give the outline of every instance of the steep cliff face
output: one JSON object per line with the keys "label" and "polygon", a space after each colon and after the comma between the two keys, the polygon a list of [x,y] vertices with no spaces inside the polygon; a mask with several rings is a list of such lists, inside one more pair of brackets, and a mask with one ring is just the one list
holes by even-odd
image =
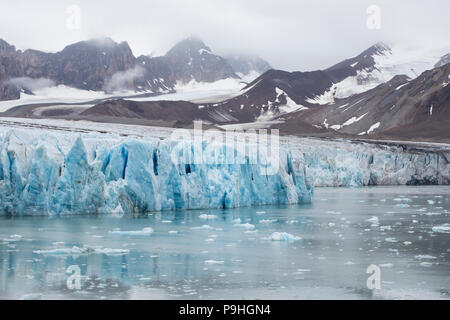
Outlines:
{"label": "steep cliff face", "polygon": [[200,40],[193,38],[186,39],[177,44],[163,56],[159,57],[140,56],[136,58],[127,42],[116,43],[111,38],[101,38],[71,44],[58,53],[50,53],[34,50],[27,50],[23,52],[10,45],[6,41],[0,40],[0,100],[17,99],[21,90],[26,89],[17,82],[8,83],[9,80],[17,78],[44,79],[50,79],[55,83],[86,90],[103,91],[111,92],[121,90],[164,92],[172,91],[177,83],[186,83],[193,80],[199,82],[212,82],[227,78],[239,78],[225,59],[212,53],[211,49]]}
{"label": "steep cliff face", "polygon": [[[200,141],[194,141],[186,145],[180,145],[176,141],[168,140],[161,141],[155,138],[118,140],[104,136],[79,138],[69,137],[70,143],[62,146],[57,134],[48,136],[45,143],[35,144],[38,140],[29,141],[25,132],[13,131],[0,136],[0,214],[14,215],[21,214],[75,214],[120,212],[125,213],[142,213],[164,210],[214,208],[227,208],[268,204],[310,202],[312,193],[312,187],[305,177],[302,163],[292,160],[293,155],[283,150],[281,156],[284,160],[276,173],[267,176],[268,168],[264,165],[271,162],[268,158],[260,159],[258,163],[251,163],[242,155],[241,161],[227,165],[216,162],[230,152],[226,147],[207,145]],[[205,163],[195,163],[191,161],[190,151],[203,149]],[[186,157],[182,157],[184,151],[188,153]]]}
{"label": "steep cliff face", "polygon": [[58,81],[75,87],[92,90],[102,90],[107,82],[114,74],[128,70],[133,68],[136,60],[127,42],[117,43],[106,37],[106,39],[93,40],[76,43],[68,46],[58,54],[61,69]]}
{"label": "steep cliff face", "polygon": [[[126,42],[118,44],[108,38],[79,42],[66,47],[61,52],[49,53],[33,50],[20,51],[9,45],[4,41],[0,41],[0,72],[1,92],[0,99],[16,99],[18,95],[10,93],[19,91],[24,88],[18,82],[8,83],[17,78],[44,79],[50,79],[57,84],[61,84],[82,89],[93,90],[103,90],[107,82],[116,74],[133,68],[136,60],[130,48]],[[134,88],[132,81],[130,87]],[[10,88],[16,86],[15,90]]]}

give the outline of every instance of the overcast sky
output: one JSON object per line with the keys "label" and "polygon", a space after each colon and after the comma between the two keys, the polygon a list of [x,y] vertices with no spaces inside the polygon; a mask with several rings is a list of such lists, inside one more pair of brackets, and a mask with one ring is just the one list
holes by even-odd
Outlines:
{"label": "overcast sky", "polygon": [[[128,41],[135,55],[146,54],[162,55],[176,42],[190,35],[198,36],[218,54],[235,53],[257,54],[272,64],[275,68],[289,70],[311,70],[327,67],[341,60],[355,55],[378,41],[408,45],[441,46],[450,44],[450,20],[448,16],[450,9],[450,0],[387,0],[383,1],[349,0],[270,0],[129,0],[123,1],[101,0],[41,0],[37,1],[21,0],[0,0],[0,37],[21,49],[32,48],[47,51],[60,51],[66,44],[101,36],[109,36],[117,41]],[[367,25],[377,27],[376,11],[366,12],[371,4],[381,8],[379,29],[369,29]],[[81,24],[77,23],[76,12],[70,9],[75,4],[80,10]]]}

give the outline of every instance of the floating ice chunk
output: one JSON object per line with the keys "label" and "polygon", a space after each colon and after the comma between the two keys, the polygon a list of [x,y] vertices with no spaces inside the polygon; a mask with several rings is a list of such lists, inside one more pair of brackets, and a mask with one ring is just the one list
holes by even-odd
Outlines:
{"label": "floating ice chunk", "polygon": [[211,220],[219,218],[215,215],[206,214],[202,214],[198,216],[200,217],[198,218],[205,220]]}
{"label": "floating ice chunk", "polygon": [[240,218],[235,218],[237,219],[233,219],[232,222],[235,224],[240,224],[242,222]]}
{"label": "floating ice chunk", "polygon": [[397,204],[396,207],[402,208],[406,208],[410,207],[410,205],[405,203],[399,203],[401,204]]}
{"label": "floating ice chunk", "polygon": [[114,249],[110,248],[94,247],[96,248],[92,248],[94,253],[98,254],[113,255],[121,255],[128,254],[130,250],[126,249]]}
{"label": "floating ice chunk", "polygon": [[387,242],[389,242],[393,243],[398,242],[395,238],[389,237],[387,238],[385,238],[386,243]]}
{"label": "floating ice chunk", "polygon": [[147,227],[140,230],[132,230],[128,231],[116,230],[110,231],[111,234],[114,234],[122,236],[143,236],[150,235],[154,232],[153,228],[149,227]]}
{"label": "floating ice chunk", "polygon": [[433,205],[431,204],[435,204],[435,201],[433,200],[427,200],[428,204]]}
{"label": "floating ice chunk", "polygon": [[284,232],[273,232],[267,239],[267,240],[278,241],[286,241],[288,242],[301,240],[301,237],[295,236],[291,234]]}
{"label": "floating ice chunk", "polygon": [[264,224],[269,224],[273,223],[277,221],[277,219],[263,219],[259,221],[259,223]]}
{"label": "floating ice chunk", "polygon": [[118,255],[126,254],[130,253],[128,249],[115,249],[99,247],[92,247],[86,246],[81,248],[76,246],[71,247],[73,248],[59,248],[44,250],[37,250],[32,252],[43,255],[73,255],[90,254],[94,253],[95,254]]}
{"label": "floating ice chunk", "polygon": [[391,263],[386,263],[384,264],[379,264],[380,267],[389,268],[393,267],[393,264]]}
{"label": "floating ice chunk", "polygon": [[428,262],[421,262],[420,265],[424,267],[431,267],[433,264],[434,263]]}
{"label": "floating ice chunk", "polygon": [[413,243],[409,241],[405,241],[402,243],[406,246],[410,245]]}
{"label": "floating ice chunk", "polygon": [[429,259],[436,259],[436,257],[431,255],[416,255],[415,258],[416,259],[420,260]]}
{"label": "floating ice chunk", "polygon": [[236,227],[242,228],[250,230],[255,228],[255,225],[249,223],[245,223],[243,224],[234,224],[235,228]]}
{"label": "floating ice chunk", "polygon": [[436,215],[440,215],[443,213],[435,212],[428,212],[424,213],[425,215],[430,216]]}
{"label": "floating ice chunk", "polygon": [[76,247],[78,246],[74,246],[71,248],[59,248],[43,250],[36,250],[32,252],[36,254],[47,255],[55,255],[82,254],[87,253],[88,250],[84,248]]}
{"label": "floating ice chunk", "polygon": [[218,228],[215,228],[209,225],[201,225],[203,226],[195,227],[190,228],[193,230],[215,230],[217,231],[222,229]]}
{"label": "floating ice chunk", "polygon": [[4,238],[3,241],[6,242],[15,242],[19,241],[23,238],[22,236],[17,234],[12,234],[14,235],[10,235],[8,238]]}
{"label": "floating ice chunk", "polygon": [[328,214],[339,215],[343,214],[342,213],[337,211],[327,211]]}
{"label": "floating ice chunk", "polygon": [[402,197],[400,198],[396,198],[392,199],[395,201],[404,202],[411,202],[412,200],[408,198],[404,198]]}
{"label": "floating ice chunk", "polygon": [[379,224],[379,220],[378,217],[374,216],[373,216],[370,218],[366,220],[371,223],[374,227],[375,226]]}
{"label": "floating ice chunk", "polygon": [[446,223],[447,224],[444,224],[440,226],[436,226],[432,227],[432,231],[434,232],[443,233],[450,233],[450,224]]}
{"label": "floating ice chunk", "polygon": [[205,259],[204,264],[211,265],[220,265],[224,264],[224,261],[220,260],[206,260]]}
{"label": "floating ice chunk", "polygon": [[178,234],[178,231],[174,230],[171,230],[167,232],[170,234]]}

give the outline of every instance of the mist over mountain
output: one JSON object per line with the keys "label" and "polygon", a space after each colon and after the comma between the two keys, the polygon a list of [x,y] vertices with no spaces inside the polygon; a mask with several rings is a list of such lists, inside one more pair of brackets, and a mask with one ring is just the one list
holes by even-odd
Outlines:
{"label": "mist over mountain", "polygon": [[19,99],[21,91],[31,92],[39,86],[24,85],[23,79],[45,81],[49,84],[62,85],[87,90],[113,92],[123,90],[147,92],[168,92],[173,91],[175,86],[193,81],[198,82],[214,82],[222,79],[233,78],[239,79],[237,72],[242,76],[247,75],[251,72],[257,77],[269,65],[260,58],[254,58],[242,69],[243,60],[240,68],[235,71],[227,59],[215,54],[200,39],[191,37],[176,44],[163,56],[157,57],[143,56],[135,57],[127,42],[118,43],[109,38],[101,38],[78,42],[67,46],[62,51],[55,53],[48,53],[31,49],[23,52],[3,40],[0,40],[0,100]]}

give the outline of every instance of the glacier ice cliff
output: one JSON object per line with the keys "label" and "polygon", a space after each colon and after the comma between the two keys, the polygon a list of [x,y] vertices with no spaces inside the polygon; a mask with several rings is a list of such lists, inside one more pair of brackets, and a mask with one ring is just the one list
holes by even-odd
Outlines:
{"label": "glacier ice cliff", "polygon": [[301,147],[305,169],[312,178],[312,183],[317,187],[354,187],[376,185],[450,185],[450,149],[432,150],[425,148],[406,148],[402,146],[391,146],[380,144],[358,143],[327,141],[329,142],[303,143]]}
{"label": "glacier ice cliff", "polygon": [[[173,163],[171,156],[177,143],[169,139],[151,138],[125,138],[115,134],[59,132],[55,130],[27,129],[0,129],[0,214],[6,215],[25,214],[36,214],[141,213],[164,210],[214,208],[225,208],[271,204],[289,204],[311,202],[314,186],[350,186],[416,184],[450,184],[450,153],[442,151],[405,150],[400,147],[360,143],[338,142],[301,138],[283,138],[281,142],[279,168],[276,174],[266,174],[260,165],[244,161],[236,164],[215,164]],[[221,156],[229,151],[224,145],[215,151]],[[195,144],[194,140],[190,148],[205,148],[205,143]]]}
{"label": "glacier ice cliff", "polygon": [[[232,164],[207,163],[203,164],[185,163],[176,164],[170,159],[177,141],[153,139],[109,139],[101,136],[87,135],[73,139],[76,134],[62,136],[49,134],[40,135],[25,134],[19,130],[4,132],[0,139],[0,214],[76,214],[99,213],[141,213],[164,210],[212,208],[226,208],[270,204],[284,204],[310,202],[313,188],[305,175],[304,167],[293,159],[291,152],[281,151],[280,155],[282,159],[279,171],[275,174],[265,174],[260,165],[248,162]],[[220,146],[215,150],[219,155],[227,153],[226,146]],[[200,146],[191,146],[205,148],[205,144],[200,142]]]}

